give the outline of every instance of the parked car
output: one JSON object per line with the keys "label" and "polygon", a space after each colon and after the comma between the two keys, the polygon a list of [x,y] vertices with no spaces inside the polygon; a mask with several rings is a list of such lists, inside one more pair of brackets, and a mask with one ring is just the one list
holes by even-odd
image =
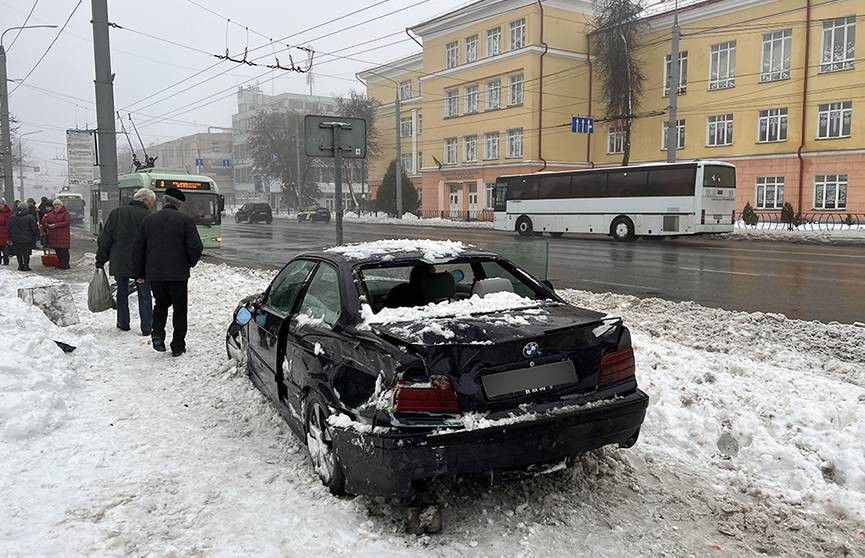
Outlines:
{"label": "parked car", "polygon": [[401,240],[343,246],[301,254],[285,265],[264,292],[242,299],[225,336],[228,353],[276,407],[298,437],[305,442],[316,473],[332,493],[409,497],[420,483],[443,475],[524,469],[528,466],[559,463],[583,452],[609,444],[631,447],[637,440],[649,400],[638,388],[630,332],[620,319],[565,303],[552,288],[503,257],[453,242]]}
{"label": "parked car", "polygon": [[273,217],[271,206],[267,203],[254,202],[256,203],[245,203],[239,208],[235,214],[235,221],[238,223],[245,221],[249,223],[260,222],[264,222],[268,224],[272,223]]}
{"label": "parked car", "polygon": [[318,207],[311,209],[303,210],[298,212],[297,217],[298,222],[320,222],[329,223],[331,219],[331,213],[329,209],[325,207]]}

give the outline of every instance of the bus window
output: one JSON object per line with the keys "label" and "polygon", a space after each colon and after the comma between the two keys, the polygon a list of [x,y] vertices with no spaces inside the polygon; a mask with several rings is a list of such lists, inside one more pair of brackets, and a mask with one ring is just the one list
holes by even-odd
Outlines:
{"label": "bus window", "polygon": [[521,200],[538,199],[538,180],[534,177],[528,177],[526,178],[513,178],[508,181],[508,200]]}
{"label": "bus window", "polygon": [[735,168],[723,166],[712,166],[708,165],[704,167],[704,187],[717,188],[736,188],[735,172]]}
{"label": "bus window", "polygon": [[574,198],[584,198],[607,197],[607,173],[603,172],[581,172],[574,175],[572,181],[572,194]]}
{"label": "bus window", "polygon": [[654,196],[693,196],[695,188],[695,179],[696,167],[683,167],[681,168],[676,168],[654,169],[649,171],[647,191],[647,195]]}
{"label": "bus window", "polygon": [[542,199],[559,199],[572,197],[571,184],[571,175],[541,175],[539,178],[539,193],[538,197]]}
{"label": "bus window", "polygon": [[495,192],[494,211],[506,211],[506,207],[508,184],[505,182],[497,182]]}
{"label": "bus window", "polygon": [[644,196],[646,190],[648,174],[646,171],[632,171],[615,171],[608,173],[608,197],[621,197]]}

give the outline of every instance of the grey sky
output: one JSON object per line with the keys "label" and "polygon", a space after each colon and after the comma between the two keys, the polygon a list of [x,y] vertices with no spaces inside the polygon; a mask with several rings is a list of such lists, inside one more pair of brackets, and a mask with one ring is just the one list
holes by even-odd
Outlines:
{"label": "grey sky", "polygon": [[[208,72],[148,100],[133,104],[165,87],[221,61],[207,54],[223,53],[226,48],[226,21],[186,0],[109,0],[109,20],[127,28],[111,30],[112,68],[115,74],[115,104],[124,116],[131,110],[147,145],[207,129],[208,125],[229,127],[237,105],[234,93],[240,83],[259,84],[265,92],[308,92],[305,75],[244,66],[223,61]],[[43,166],[44,181],[61,183],[66,164],[54,159],[65,155],[65,128],[95,126],[90,0],[83,1],[64,32],[39,67],[10,98],[10,111],[22,122],[22,131],[42,130],[24,140],[30,152],[30,164]],[[356,44],[402,31],[405,27],[465,3],[457,0],[388,0],[375,8],[292,38],[290,44],[311,45],[318,51],[331,52],[353,46],[339,54],[374,63],[385,62],[419,50],[404,33],[360,46]],[[248,45],[252,48],[269,42],[256,33],[278,39],[301,31],[382,0],[320,0],[316,2],[261,0],[194,0],[198,3],[249,28]],[[360,86],[353,74],[371,64],[318,55],[314,69],[316,95],[340,94]],[[56,34],[56,29],[25,30],[8,52],[8,78],[23,78]],[[39,0],[29,24],[50,23],[62,25],[79,0]],[[0,0],[0,28],[21,25],[34,0]],[[236,24],[228,25],[228,48],[235,54],[247,46],[247,32]],[[186,48],[137,34],[133,30],[192,47]],[[255,57],[270,54],[271,47],[256,50]],[[8,49],[15,32],[9,32],[4,41]],[[165,115],[177,120],[160,121],[151,117]],[[286,54],[278,55],[283,66],[289,63]],[[258,62],[274,64],[272,55]],[[399,8],[407,8],[394,15],[382,16]],[[213,96],[225,98],[204,105]],[[376,50],[351,56],[370,47]],[[354,24],[354,29],[333,33]],[[118,137],[118,145],[125,145],[125,139]]]}

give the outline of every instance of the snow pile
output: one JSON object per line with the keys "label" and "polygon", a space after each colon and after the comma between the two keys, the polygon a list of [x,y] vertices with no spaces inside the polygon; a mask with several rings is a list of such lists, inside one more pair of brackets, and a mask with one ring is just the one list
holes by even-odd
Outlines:
{"label": "snow pile", "polygon": [[792,242],[806,244],[865,244],[865,228],[848,228],[845,224],[842,228],[840,225],[831,230],[818,230],[796,229],[790,231],[777,228],[762,228],[738,227],[731,233],[715,235],[710,235],[710,238],[740,240],[760,240]]}
{"label": "snow pile", "polygon": [[381,258],[396,253],[419,253],[422,260],[430,263],[451,259],[458,256],[470,247],[462,242],[447,240],[442,241],[436,240],[414,239],[396,239],[392,240],[382,240],[331,247],[324,251],[339,254],[349,259],[362,260],[373,258]]}
{"label": "snow pile", "polygon": [[390,217],[387,213],[381,212],[363,213],[359,216],[355,213],[348,212],[344,214],[344,222],[366,223],[396,225],[444,227],[447,228],[493,228],[493,221],[457,221],[439,217],[433,218],[421,218],[414,214],[410,213],[405,213],[401,219]]}
{"label": "snow pile", "polygon": [[[512,292],[503,292],[488,293],[483,297],[474,295],[467,299],[431,303],[425,306],[411,307],[385,308],[374,314],[368,304],[362,307],[364,323],[369,324],[389,324],[405,322],[421,322],[427,320],[441,318],[465,318],[480,314],[487,314],[535,308],[548,303],[527,298]],[[504,321],[522,324],[523,316],[505,316],[496,317]]]}

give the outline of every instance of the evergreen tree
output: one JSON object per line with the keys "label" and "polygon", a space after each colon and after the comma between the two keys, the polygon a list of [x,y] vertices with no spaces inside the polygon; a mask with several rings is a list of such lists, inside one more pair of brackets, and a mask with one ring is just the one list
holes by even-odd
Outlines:
{"label": "evergreen tree", "polygon": [[[396,215],[396,161],[394,160],[389,164],[382,183],[377,192],[376,207],[379,211],[384,211],[391,215]],[[402,175],[402,199],[403,211],[412,213],[416,212],[419,206],[418,192],[403,169],[401,169]]]}
{"label": "evergreen tree", "polygon": [[741,220],[748,226],[754,227],[758,224],[759,218],[754,209],[751,205],[750,202],[746,202],[741,214]]}

